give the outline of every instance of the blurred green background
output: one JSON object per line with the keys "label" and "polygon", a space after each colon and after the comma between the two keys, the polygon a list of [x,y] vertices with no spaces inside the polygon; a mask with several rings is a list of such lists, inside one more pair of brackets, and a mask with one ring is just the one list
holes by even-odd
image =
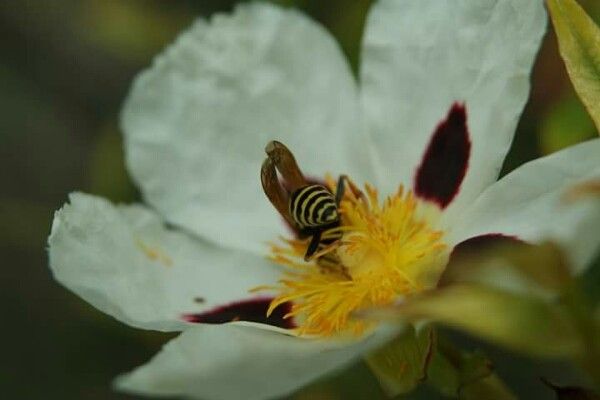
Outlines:
{"label": "blurred green background", "polygon": [[[140,200],[124,169],[118,122],[118,113],[132,78],[167,44],[196,17],[230,10],[236,2],[217,0],[21,0],[0,2],[0,42],[3,48],[0,63],[0,229],[1,278],[0,298],[3,309],[0,391],[5,399],[126,399],[134,397],[111,392],[110,382],[113,377],[138,365],[150,358],[170,336],[139,331],[125,326],[97,311],[53,281],[47,265],[46,240],[54,211],[65,202],[70,191],[80,190],[127,202]],[[526,161],[594,136],[595,129],[572,89],[558,54],[554,35],[550,28],[539,56],[533,76],[533,90],[505,168],[505,173]],[[365,15],[371,2],[367,0],[351,1],[289,0],[278,3],[299,8],[326,26],[339,41],[356,71],[359,45]],[[553,394],[536,379],[536,375],[555,374],[564,366],[556,363],[539,363],[484,345],[499,370],[521,396],[531,398],[553,398]],[[294,397],[301,399],[381,398],[382,394],[364,366],[359,365],[333,379],[325,379]],[[600,1],[580,1],[597,22],[600,16]],[[411,397],[435,398],[426,388]],[[468,346],[481,345],[468,339],[460,338]],[[562,369],[561,380],[571,374]]]}

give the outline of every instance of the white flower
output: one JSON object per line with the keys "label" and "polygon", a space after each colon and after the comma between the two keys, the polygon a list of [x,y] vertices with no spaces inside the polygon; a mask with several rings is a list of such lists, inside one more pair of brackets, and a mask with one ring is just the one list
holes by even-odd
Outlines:
{"label": "white flower", "polygon": [[[542,0],[383,0],[374,5],[366,22],[359,81],[355,82],[337,44],[325,30],[296,11],[263,4],[240,5],[232,15],[217,15],[209,22],[199,20],[136,79],[122,113],[128,168],[151,208],[142,205],[116,206],[103,199],[76,192],[55,216],[49,241],[50,264],[57,280],[101,310],[130,325],[144,329],[184,331],[147,364],[118,379],[117,386],[122,390],[153,395],[173,395],[211,399],[259,399],[285,395],[326,373],[338,369],[382,343],[389,336],[383,329],[355,338],[308,339],[283,328],[245,320],[264,320],[264,302],[248,291],[256,286],[277,286],[282,270],[265,259],[268,249],[265,243],[286,232],[281,220],[261,191],[259,173],[265,143],[275,138],[290,146],[307,176],[321,177],[327,172],[351,175],[356,182],[370,182],[382,193],[394,193],[400,183],[414,191],[419,203],[433,203],[441,212],[434,219],[448,249],[476,236],[501,234],[532,242],[549,237],[563,243],[579,272],[586,265],[598,243],[599,214],[591,214],[589,201],[562,207],[560,197],[567,186],[600,175],[600,140],[593,140],[527,164],[495,183],[527,97],[531,67],[547,22]],[[207,324],[190,322],[181,316],[192,314]],[[164,220],[177,228],[166,228]]]}

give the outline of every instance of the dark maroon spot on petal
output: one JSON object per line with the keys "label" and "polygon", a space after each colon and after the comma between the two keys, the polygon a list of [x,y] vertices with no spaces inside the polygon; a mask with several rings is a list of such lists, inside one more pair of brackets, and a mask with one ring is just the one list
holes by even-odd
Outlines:
{"label": "dark maroon spot on petal", "polygon": [[486,251],[497,246],[510,245],[528,245],[528,244],[515,236],[498,233],[490,233],[472,237],[461,242],[455,246],[452,252],[447,266],[439,281],[439,286],[444,286],[452,280],[452,276],[455,272],[455,266],[460,265],[460,261],[474,256],[483,251]]}
{"label": "dark maroon spot on petal", "polygon": [[191,314],[186,314],[181,317],[186,321],[195,323],[220,324],[235,321],[246,321],[266,324],[286,329],[291,329],[297,327],[291,317],[286,319],[283,317],[291,311],[292,303],[287,302],[277,307],[268,318],[266,315],[267,311],[273,298],[269,297],[261,297],[252,299],[244,300],[220,306],[206,312]]}
{"label": "dark maroon spot on petal", "polygon": [[414,180],[414,191],[420,197],[433,202],[444,208],[451,202],[458,193],[468,167],[471,147],[467,123],[467,112],[464,104],[455,103],[451,108],[446,118],[437,127],[431,138],[420,165],[416,172]]}

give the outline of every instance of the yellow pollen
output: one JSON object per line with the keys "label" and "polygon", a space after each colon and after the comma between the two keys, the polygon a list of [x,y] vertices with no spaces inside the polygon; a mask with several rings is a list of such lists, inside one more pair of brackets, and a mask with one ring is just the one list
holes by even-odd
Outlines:
{"label": "yellow pollen", "polygon": [[157,247],[153,247],[145,243],[139,239],[136,239],[136,244],[141,250],[149,259],[153,261],[157,261],[163,265],[169,267],[173,265],[172,259],[161,250]]}
{"label": "yellow pollen", "polygon": [[[409,191],[405,192],[402,185],[396,193],[380,203],[377,192],[371,185],[365,185],[366,195],[347,189],[340,205],[341,221],[340,227],[333,229],[343,232],[342,239],[319,252],[320,256],[310,263],[303,260],[309,240],[297,240],[283,239],[281,244],[271,244],[270,260],[284,267],[283,276],[278,285],[256,288],[260,290],[273,290],[278,294],[269,306],[268,315],[281,304],[292,302],[293,306],[286,318],[296,318],[298,334],[326,336],[337,334],[348,334],[359,335],[372,328],[374,323],[352,318],[353,312],[376,306],[389,305],[399,298],[433,287],[447,262],[448,254],[447,247],[443,242],[443,232],[432,228],[436,222],[423,211],[425,206]],[[330,180],[329,185],[333,192],[335,185]],[[325,231],[323,237],[334,233]]]}

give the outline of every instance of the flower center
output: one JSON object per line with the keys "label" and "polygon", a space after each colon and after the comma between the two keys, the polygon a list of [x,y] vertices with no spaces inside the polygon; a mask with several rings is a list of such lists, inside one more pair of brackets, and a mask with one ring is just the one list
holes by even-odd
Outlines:
{"label": "flower center", "polygon": [[[448,259],[447,246],[442,242],[443,232],[434,229],[435,220],[426,211],[425,205],[401,187],[397,192],[380,203],[377,192],[373,187],[366,185],[365,192],[346,191],[339,207],[341,216],[340,226],[323,233],[323,238],[343,236],[338,240],[322,248],[313,261],[305,262],[303,258],[308,246],[309,240],[294,239],[271,245],[271,260],[284,267],[283,277],[277,286],[259,288],[273,290],[279,293],[270,305],[268,315],[283,303],[292,302],[293,306],[286,318],[295,318],[299,326],[299,334],[327,336],[335,334],[350,334],[359,335],[372,328],[373,323],[352,318],[354,312],[376,306],[389,305],[400,297],[410,295],[434,286]],[[334,192],[334,181],[328,178],[328,187]]]}

